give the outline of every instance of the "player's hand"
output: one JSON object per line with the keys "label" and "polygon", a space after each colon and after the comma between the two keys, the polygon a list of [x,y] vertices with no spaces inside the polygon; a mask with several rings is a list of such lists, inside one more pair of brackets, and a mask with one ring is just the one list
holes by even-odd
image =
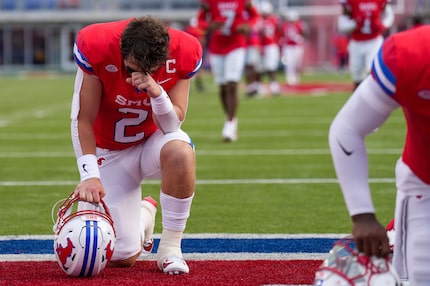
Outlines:
{"label": "player's hand", "polygon": [[389,255],[390,251],[389,241],[387,235],[385,228],[377,221],[375,215],[371,213],[366,214],[362,214],[356,215],[352,217],[353,223],[353,227],[352,234],[357,247],[358,251],[367,255],[368,256],[385,257]]}
{"label": "player's hand", "polygon": [[250,25],[247,23],[241,23],[243,24],[238,24],[236,27],[236,31],[241,34],[248,35],[250,33],[251,29]]}
{"label": "player's hand", "polygon": [[160,87],[150,74],[141,72],[133,72],[130,77],[126,79],[126,82],[139,89],[140,90],[144,91],[151,97],[158,97],[161,93],[162,92]]}
{"label": "player's hand", "polygon": [[210,22],[209,26],[209,30],[212,31],[218,30],[222,28],[224,24],[224,21],[221,21],[217,20],[219,21],[214,21]]}
{"label": "player's hand", "polygon": [[100,203],[101,199],[105,196],[105,192],[104,188],[101,183],[100,179],[96,178],[90,178],[79,183],[75,189],[74,194],[75,196],[79,195],[80,200],[83,201],[91,203]]}

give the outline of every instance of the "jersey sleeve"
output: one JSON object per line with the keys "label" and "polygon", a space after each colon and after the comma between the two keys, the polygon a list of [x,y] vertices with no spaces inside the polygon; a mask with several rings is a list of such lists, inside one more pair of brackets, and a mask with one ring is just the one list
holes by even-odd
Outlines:
{"label": "jersey sleeve", "polygon": [[181,78],[184,79],[188,79],[192,77],[197,73],[201,66],[203,61],[202,56],[202,47],[199,41],[194,37],[182,31],[183,35],[183,40],[181,45],[180,45],[184,54],[181,56],[181,60],[180,66],[182,67]]}
{"label": "jersey sleeve", "polygon": [[384,91],[388,95],[392,97],[396,91],[396,77],[397,61],[395,43],[393,37],[389,37],[384,43],[378,52],[373,62],[371,71],[372,75],[378,84]]}
{"label": "jersey sleeve", "polygon": [[91,63],[89,62],[88,57],[89,52],[90,52],[88,48],[88,44],[86,41],[85,32],[84,34],[81,30],[78,34],[74,44],[73,55],[74,53],[74,59],[77,65],[85,72],[90,74],[94,74],[94,69]]}

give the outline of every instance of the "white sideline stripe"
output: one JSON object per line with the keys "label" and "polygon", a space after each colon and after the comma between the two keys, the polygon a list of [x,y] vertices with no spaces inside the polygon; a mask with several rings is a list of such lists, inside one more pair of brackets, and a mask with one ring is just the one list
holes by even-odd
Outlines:
{"label": "white sideline stripe", "polygon": [[[329,155],[330,153],[329,149],[261,149],[239,150],[199,150],[197,147],[196,154],[198,156],[239,156],[262,155],[272,156],[285,155]],[[59,158],[75,157],[73,152],[0,152],[0,158]],[[395,148],[393,149],[369,149],[367,154],[395,154],[400,156],[402,150]]]}
{"label": "white sideline stripe", "polygon": [[[325,253],[254,253],[242,252],[240,253],[185,253],[184,258],[188,260],[272,260],[321,260],[325,258]],[[271,239],[275,238],[286,239],[315,238],[330,238],[339,239],[348,235],[346,234],[261,234],[245,233],[241,234],[227,233],[200,233],[198,234],[184,234],[184,239],[195,238],[205,239],[206,238],[254,239],[258,238],[263,239]],[[11,261],[56,261],[54,254],[7,254],[3,255],[0,255],[0,262]],[[7,235],[5,236],[0,236],[0,241],[11,240],[49,240],[55,237],[52,235]],[[155,254],[137,258],[140,260],[155,261]],[[161,234],[155,234],[154,238],[160,238]]]}
{"label": "white sideline stripe", "polygon": [[[214,180],[197,180],[196,183],[198,185],[226,185],[249,184],[318,184],[338,184],[338,180],[334,178],[318,178],[314,179],[300,178],[283,179],[279,178],[273,179],[236,179]],[[0,186],[8,187],[21,186],[67,186],[74,185],[78,184],[78,181],[0,181]],[[396,179],[392,178],[371,178],[368,183],[394,183]],[[157,185],[161,183],[157,180],[147,180],[143,182],[143,185]]]}
{"label": "white sideline stripe", "polygon": [[[245,233],[184,233],[183,238],[186,239],[214,239],[218,238],[225,239],[297,239],[314,238],[318,238],[339,239],[348,235],[347,233],[342,233],[308,234],[267,234]],[[8,235],[0,236],[0,241],[11,240],[46,240],[53,239],[55,235]],[[154,239],[159,239],[161,236],[161,234],[154,234]]]}
{"label": "white sideline stripe", "polygon": [[191,260],[245,260],[323,260],[327,255],[323,253],[247,253],[243,252],[241,253],[187,253],[183,254],[185,260]]}

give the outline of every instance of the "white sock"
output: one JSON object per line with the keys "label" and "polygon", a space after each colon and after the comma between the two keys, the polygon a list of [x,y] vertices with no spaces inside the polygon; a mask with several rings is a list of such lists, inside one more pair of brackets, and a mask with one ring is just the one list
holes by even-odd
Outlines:
{"label": "white sock", "polygon": [[168,229],[174,231],[179,231],[183,232],[185,229],[186,223],[190,213],[191,204],[193,199],[194,193],[191,197],[183,199],[179,199],[161,192],[160,193],[160,201],[162,213],[162,223],[163,229]]}

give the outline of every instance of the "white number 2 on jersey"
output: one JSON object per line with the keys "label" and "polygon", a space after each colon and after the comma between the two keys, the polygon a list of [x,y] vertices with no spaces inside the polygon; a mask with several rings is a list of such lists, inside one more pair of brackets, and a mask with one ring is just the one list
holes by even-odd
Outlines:
{"label": "white number 2 on jersey", "polygon": [[125,114],[135,114],[137,117],[127,118],[123,118],[115,123],[115,130],[114,141],[122,143],[130,143],[138,141],[144,138],[145,134],[144,132],[139,132],[134,135],[130,136],[125,136],[127,127],[132,126],[137,126],[143,123],[148,117],[148,111],[139,109],[125,108],[120,108],[119,111]]}

